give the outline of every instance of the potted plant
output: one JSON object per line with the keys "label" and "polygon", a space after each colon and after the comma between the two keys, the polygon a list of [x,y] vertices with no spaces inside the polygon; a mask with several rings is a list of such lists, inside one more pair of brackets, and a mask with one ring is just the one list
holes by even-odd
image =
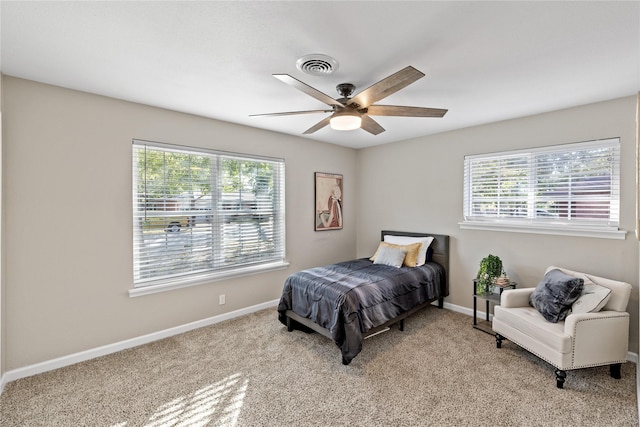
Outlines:
{"label": "potted plant", "polygon": [[476,279],[476,294],[484,294],[492,292],[492,289],[494,280],[502,274],[502,262],[500,257],[490,254],[481,260],[479,270]]}

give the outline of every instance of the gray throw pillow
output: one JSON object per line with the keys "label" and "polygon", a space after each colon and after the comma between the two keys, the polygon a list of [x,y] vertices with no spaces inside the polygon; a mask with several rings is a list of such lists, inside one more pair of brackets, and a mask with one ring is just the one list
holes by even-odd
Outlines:
{"label": "gray throw pillow", "polygon": [[548,271],[530,296],[530,305],[538,310],[546,320],[553,323],[564,320],[569,313],[572,305],[581,295],[584,285],[583,279],[567,275],[556,269]]}
{"label": "gray throw pillow", "polygon": [[395,248],[386,246],[382,246],[378,251],[375,257],[374,264],[382,264],[398,268],[402,266],[405,257],[407,253],[407,251],[403,249]]}

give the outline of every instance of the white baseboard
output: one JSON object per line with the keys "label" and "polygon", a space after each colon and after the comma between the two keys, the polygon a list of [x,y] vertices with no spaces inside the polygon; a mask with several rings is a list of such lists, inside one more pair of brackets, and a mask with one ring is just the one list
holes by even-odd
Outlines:
{"label": "white baseboard", "polygon": [[[473,316],[473,310],[470,308],[460,306],[449,303],[445,301],[443,307],[452,311],[458,312],[469,316]],[[477,311],[477,314],[478,318],[484,318],[485,316],[485,312],[479,311]]]}
{"label": "white baseboard", "polygon": [[0,380],[0,395],[4,389],[5,385],[12,381],[49,371],[74,364],[145,344],[207,326],[269,308],[277,306],[279,300],[274,300],[194,322],[157,332],[107,345],[61,357],[32,365],[8,371],[4,374]]}
{"label": "white baseboard", "polygon": [[[5,385],[12,381],[38,374],[121,351],[173,336],[203,327],[208,326],[265,309],[277,306],[279,300],[271,301],[212,317],[176,327],[92,349],[13,370],[7,371],[0,380],[0,394],[3,392]],[[445,302],[443,308],[470,316],[474,314],[472,309]],[[638,354],[629,352],[627,357],[628,361],[638,364]],[[637,368],[637,376],[638,390],[640,390],[640,373]],[[485,317],[486,313],[478,311],[477,316],[481,318]],[[640,399],[639,401],[639,415],[640,413]]]}
{"label": "white baseboard", "polygon": [[[456,305],[445,302],[444,304],[444,308],[470,316],[473,316],[473,310],[469,308]],[[638,365],[639,358],[638,354],[632,352],[628,352],[626,360],[635,364]],[[480,319],[486,319],[486,313],[482,311],[477,311],[477,317]],[[640,390],[640,376],[637,369],[638,385],[639,385],[638,390]],[[489,319],[492,319],[493,315],[490,315]],[[640,409],[640,400],[638,403]]]}

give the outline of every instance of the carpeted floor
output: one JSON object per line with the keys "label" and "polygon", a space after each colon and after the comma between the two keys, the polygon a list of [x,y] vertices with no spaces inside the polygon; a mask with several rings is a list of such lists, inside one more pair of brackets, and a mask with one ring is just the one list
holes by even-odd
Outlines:
{"label": "carpeted floor", "polygon": [[279,323],[274,308],[132,349],[10,383],[0,398],[0,426],[16,426],[327,426],[638,426],[635,366],[631,363],[623,364],[621,380],[611,378],[607,367],[569,371],[564,391],[556,388],[553,368],[509,342],[496,350],[494,337],[471,328],[471,318],[462,314],[432,307],[407,319],[404,333],[394,329],[366,340],[363,352],[348,366],[342,366],[339,349],[326,337],[295,331],[290,333]]}

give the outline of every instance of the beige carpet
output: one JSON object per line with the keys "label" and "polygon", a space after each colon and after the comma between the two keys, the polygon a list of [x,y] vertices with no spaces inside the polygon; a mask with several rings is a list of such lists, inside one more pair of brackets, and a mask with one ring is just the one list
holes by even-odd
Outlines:
{"label": "beige carpet", "polygon": [[343,366],[338,348],[324,336],[296,331],[289,333],[277,320],[275,310],[267,310],[136,348],[10,383],[0,398],[0,422],[1,426],[404,426],[638,426],[635,364],[623,364],[621,381],[610,378],[607,366],[569,372],[564,390],[557,389],[552,367],[508,342],[497,350],[492,336],[472,328],[470,316],[432,307],[407,320],[404,333],[395,329],[366,340],[363,352],[348,366]]}

